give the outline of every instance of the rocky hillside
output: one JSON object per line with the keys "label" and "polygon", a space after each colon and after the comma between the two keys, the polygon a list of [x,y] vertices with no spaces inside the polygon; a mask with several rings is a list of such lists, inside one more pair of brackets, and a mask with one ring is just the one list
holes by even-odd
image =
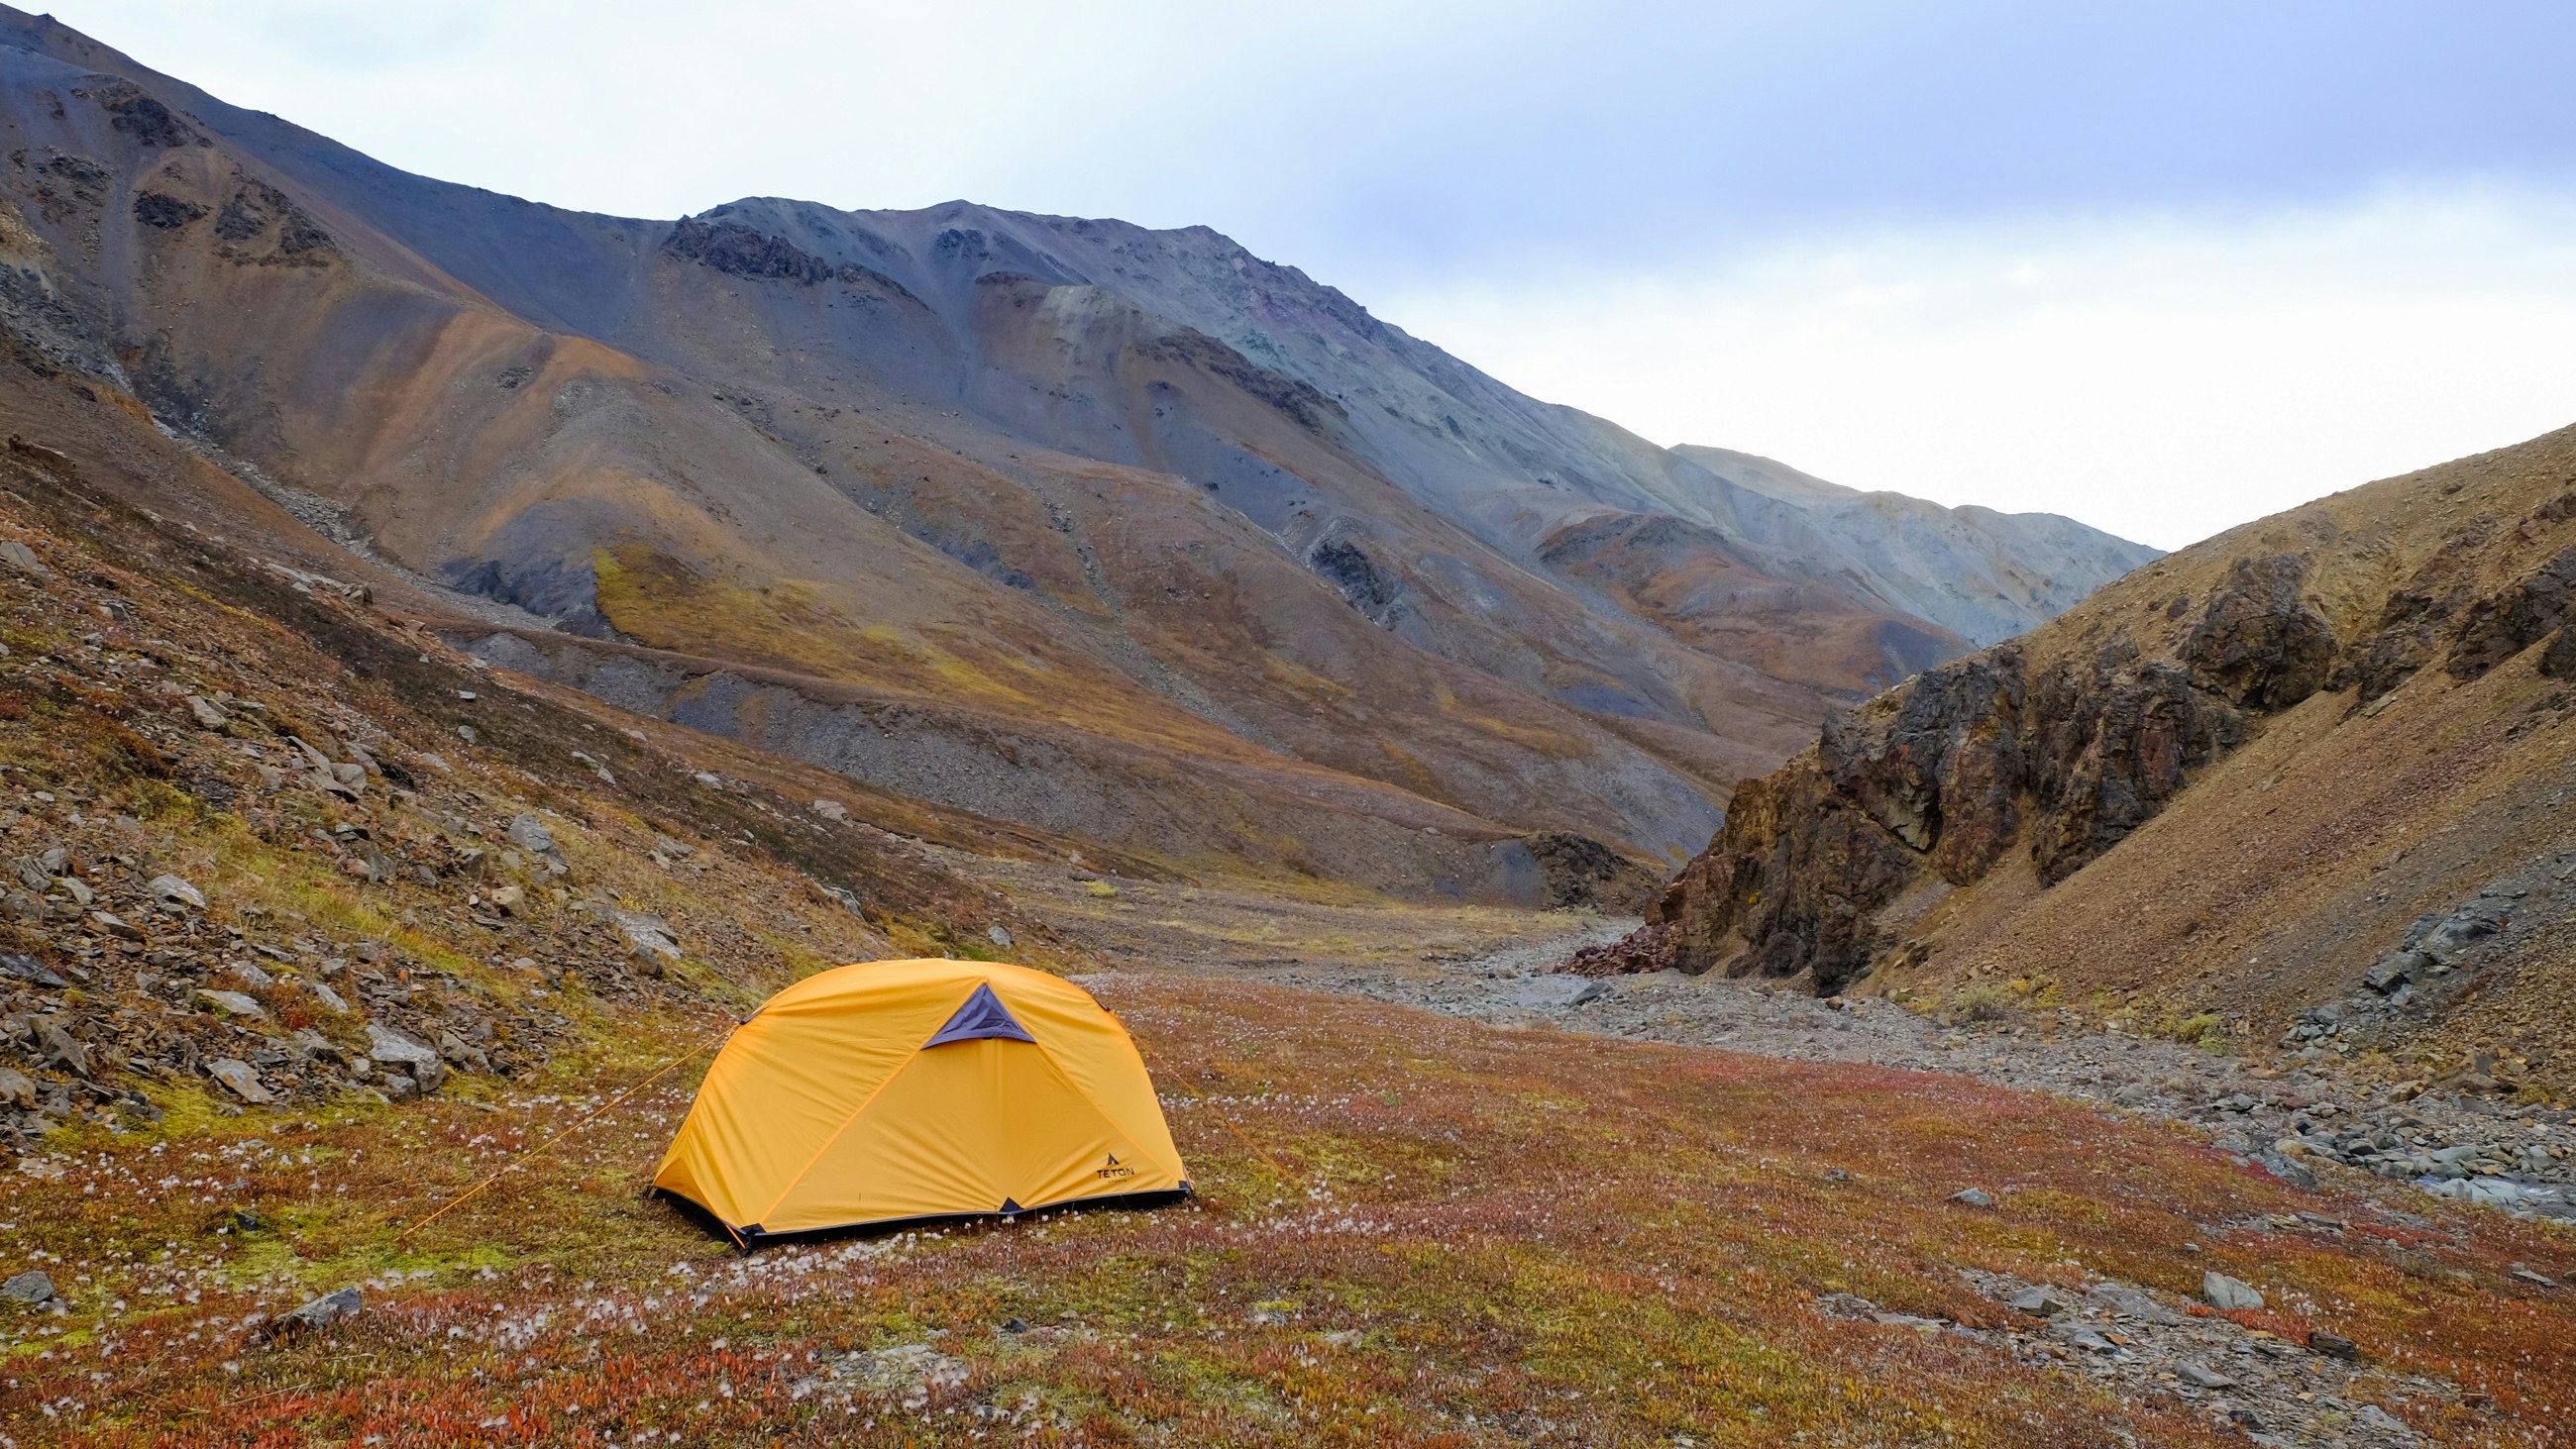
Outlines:
{"label": "rocky hillside", "polygon": [[2239,529],[2148,566],[2028,636],[1941,666],[1828,723],[1817,743],[1774,774],[1741,785],[1723,832],[1656,903],[1638,935],[1584,959],[1587,971],[1677,968],[1801,979],[1819,992],[1954,989],[1973,982],[2083,1003],[2099,1015],[2271,1040],[2299,1053],[2369,1053],[2498,1086],[2576,1070],[2558,1050],[2576,1007],[2576,723],[2576,429],[2368,486]]}
{"label": "rocky hillside", "polygon": [[[215,464],[274,505],[234,524],[407,597],[447,640],[659,717],[760,745],[907,795],[1199,869],[1357,882],[1419,894],[1534,902],[1550,887],[1532,840],[1575,837],[1665,870],[1707,840],[1732,781],[1788,755],[1832,707],[1960,652],[1974,636],[1921,580],[1951,564],[1851,566],[1850,528],[1803,523],[1773,497],[1581,413],[1536,403],[1223,236],[955,205],[893,214],[751,198],[673,222],[579,214],[401,173],[274,117],[238,109],[41,17],[0,15],[0,331],[45,384],[26,426],[124,452],[111,483],[175,448]],[[2116,571],[2123,545],[2092,551],[2007,545],[1976,567],[2076,593]]]}

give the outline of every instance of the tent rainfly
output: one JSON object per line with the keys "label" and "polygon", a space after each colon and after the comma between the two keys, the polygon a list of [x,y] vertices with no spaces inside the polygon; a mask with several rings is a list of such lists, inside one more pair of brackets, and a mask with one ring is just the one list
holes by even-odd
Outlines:
{"label": "tent rainfly", "polygon": [[774,995],[735,1032],[717,1056],[654,1179],[655,1188],[701,1208],[745,1247],[793,1234],[1106,1203],[1142,1206],[1187,1195],[1190,1185],[1142,1060],[1121,1023],[1079,986],[1043,972],[1007,964],[925,959],[852,964],[818,973]]}

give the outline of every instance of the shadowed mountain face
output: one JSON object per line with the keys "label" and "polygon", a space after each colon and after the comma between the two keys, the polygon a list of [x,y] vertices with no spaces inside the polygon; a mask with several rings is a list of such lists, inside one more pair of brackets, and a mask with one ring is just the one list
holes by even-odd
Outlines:
{"label": "shadowed mountain face", "polygon": [[401,173],[271,116],[238,110],[44,19],[0,13],[1,319],[17,356],[135,447],[200,453],[354,556],[343,568],[406,585],[425,619],[492,659],[907,793],[1197,869],[1254,869],[1493,899],[1545,899],[1564,837],[1668,868],[1707,841],[1732,782],[1784,758],[1829,710],[2072,600],[2148,554],[2072,524],[1942,510],[1887,496],[1791,501],[1722,454],[1662,450],[1589,415],[1532,401],[1218,234],[949,206],[863,213],[757,198],[670,223],[573,213]]}

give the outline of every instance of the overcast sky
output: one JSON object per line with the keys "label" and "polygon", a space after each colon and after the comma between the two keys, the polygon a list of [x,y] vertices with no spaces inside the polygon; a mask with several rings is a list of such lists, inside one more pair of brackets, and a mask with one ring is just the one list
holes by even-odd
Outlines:
{"label": "overcast sky", "polygon": [[237,103],[277,112],[402,167],[567,206],[666,217],[761,193],[880,208],[963,198],[1024,209],[1218,227],[1531,393],[1597,411],[1654,439],[1744,447],[1853,486],[2070,515],[2167,547],[2331,490],[2576,423],[2576,5],[2498,0],[2190,3],[1557,0],[1051,3],[573,3],[52,0],[59,19]]}

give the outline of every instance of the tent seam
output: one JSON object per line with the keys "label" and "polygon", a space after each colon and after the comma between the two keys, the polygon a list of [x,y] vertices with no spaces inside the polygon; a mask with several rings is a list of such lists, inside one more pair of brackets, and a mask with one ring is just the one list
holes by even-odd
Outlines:
{"label": "tent seam", "polygon": [[[788,1177],[778,1195],[757,1221],[763,1223],[775,1216],[780,1206],[820,1161],[892,1081],[916,1060],[926,1048],[917,1044],[908,1055],[874,1087],[825,1141],[802,1167]],[[951,1007],[951,1017],[957,1008]]]}

